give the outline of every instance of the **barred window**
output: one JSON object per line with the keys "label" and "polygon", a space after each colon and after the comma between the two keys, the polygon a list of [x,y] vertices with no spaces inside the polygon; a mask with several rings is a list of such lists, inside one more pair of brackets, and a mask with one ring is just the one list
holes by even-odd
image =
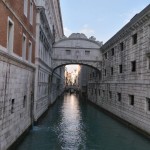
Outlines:
{"label": "barred window", "polygon": [[132,105],[133,107],[134,103],[134,95],[129,95],[129,101],[130,105]]}

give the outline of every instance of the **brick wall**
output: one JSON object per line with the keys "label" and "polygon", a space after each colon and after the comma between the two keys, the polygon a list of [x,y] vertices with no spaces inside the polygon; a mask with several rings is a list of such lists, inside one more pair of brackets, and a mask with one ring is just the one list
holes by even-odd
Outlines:
{"label": "brick wall", "polygon": [[[8,0],[4,3],[3,1],[0,1],[0,13],[1,13],[3,17],[0,17],[0,45],[1,45],[7,49],[7,32],[8,16],[14,23],[14,41],[13,52],[19,56],[21,57],[22,55],[22,40],[23,34],[25,34],[27,38],[27,48],[26,52],[28,57],[28,47],[29,39],[32,43],[32,62],[34,62],[35,52],[35,17],[33,17],[33,25],[30,24],[29,19],[29,12],[28,10],[28,14],[27,18],[24,14],[23,9],[23,1],[16,0],[14,4],[14,1],[12,0]],[[33,16],[36,16],[36,8],[34,4],[33,11]],[[29,10],[29,8],[27,9]],[[16,2],[17,1],[19,2]],[[29,3],[28,4],[29,6]]]}

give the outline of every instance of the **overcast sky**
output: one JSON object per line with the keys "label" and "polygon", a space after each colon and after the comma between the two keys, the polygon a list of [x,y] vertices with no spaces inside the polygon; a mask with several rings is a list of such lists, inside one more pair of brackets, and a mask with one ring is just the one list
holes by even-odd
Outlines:
{"label": "overcast sky", "polygon": [[85,34],[89,37],[91,36],[95,36],[99,41],[103,41],[104,43],[109,39],[119,30],[137,13],[138,13],[150,3],[150,0],[60,0],[61,4],[61,9],[63,22],[64,30],[65,35],[68,36],[72,33],[75,32],[75,33],[79,32],[80,33],[81,32]]}

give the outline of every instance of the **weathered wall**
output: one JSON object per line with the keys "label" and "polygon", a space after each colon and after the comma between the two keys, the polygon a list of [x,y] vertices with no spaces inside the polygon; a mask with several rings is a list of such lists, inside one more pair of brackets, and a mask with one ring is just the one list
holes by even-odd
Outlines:
{"label": "weathered wall", "polygon": [[[34,121],[37,121],[48,108],[50,104],[57,100],[55,99],[63,92],[60,88],[61,80],[64,75],[59,72],[52,75],[53,66],[52,65],[52,55],[53,51],[52,46],[55,40],[55,36],[53,32],[53,25],[56,30],[57,26],[59,26],[60,27],[62,22],[54,22],[53,24],[54,19],[62,16],[56,16],[62,14],[57,14],[55,13],[56,9],[60,9],[56,7],[54,9],[53,6],[52,1],[46,1],[40,0],[42,1],[37,0],[39,1],[36,1],[37,6],[36,23],[36,49],[35,64],[36,68],[35,83],[35,87],[34,108]],[[62,37],[62,33],[60,33],[59,37]],[[63,30],[61,27],[61,31],[63,32]],[[53,80],[51,80],[51,79],[53,75]]]}
{"label": "weathered wall", "polygon": [[95,41],[95,39],[90,38],[88,39],[84,34],[80,33],[73,33],[67,38],[65,37],[59,41],[54,44],[53,49],[53,66],[54,68],[59,66],[61,65],[74,63],[79,64],[84,64],[95,67],[101,68],[102,54],[100,51],[100,47],[102,46],[102,42]]}
{"label": "weathered wall", "polygon": [[[0,0],[0,15],[1,13],[0,22],[0,79],[0,150],[6,150],[12,143],[16,141],[19,136],[31,125],[33,107],[34,87],[34,75],[35,67],[34,69],[35,53],[35,18],[33,17],[33,20],[30,24],[29,18],[30,10],[29,8],[31,3],[28,3],[27,7],[28,11],[27,16],[24,15],[24,5],[23,1],[16,0],[15,2],[12,0]],[[33,15],[35,17],[36,10],[34,2],[32,0],[33,8]],[[24,42],[24,49],[23,46],[23,38],[24,34],[26,38],[26,42]],[[30,50],[30,56],[29,54],[29,44],[31,44]],[[29,55],[31,58],[29,60]]]}
{"label": "weathered wall", "polygon": [[[149,6],[135,17],[121,30],[105,44],[103,45],[101,49],[103,53],[103,71],[102,69],[103,75],[103,79],[97,83],[93,80],[89,85],[89,92],[88,98],[95,103],[100,106],[121,118],[129,122],[135,126],[145,131],[150,134],[150,119],[149,114],[150,116],[150,111],[148,101],[150,97],[150,54],[150,6]],[[133,42],[133,35],[137,34],[136,43]],[[134,71],[132,61],[136,62],[135,69]],[[121,43],[123,43],[123,49],[121,49]],[[114,54],[112,54],[112,49],[114,49]],[[131,95],[133,99],[131,103]],[[122,68],[120,71],[120,64]]]}
{"label": "weathered wall", "polygon": [[7,149],[31,124],[31,113],[32,107],[31,103],[33,99],[33,84],[34,72],[34,68],[33,68],[27,64],[25,64],[19,60],[7,54],[3,55],[4,54],[0,53],[0,149],[3,150]]}

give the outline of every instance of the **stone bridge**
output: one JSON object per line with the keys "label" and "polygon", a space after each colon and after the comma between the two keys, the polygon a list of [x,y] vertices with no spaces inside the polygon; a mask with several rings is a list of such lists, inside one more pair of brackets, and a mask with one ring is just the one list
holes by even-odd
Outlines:
{"label": "stone bridge", "polygon": [[53,68],[54,70],[59,67],[62,66],[69,64],[78,64],[90,66],[95,68],[99,70],[101,70],[102,54],[100,50],[101,45],[102,47],[102,42],[96,41],[97,40],[93,37],[87,38],[84,34],[80,33],[73,33],[67,38],[65,37],[57,42],[53,45]]}

